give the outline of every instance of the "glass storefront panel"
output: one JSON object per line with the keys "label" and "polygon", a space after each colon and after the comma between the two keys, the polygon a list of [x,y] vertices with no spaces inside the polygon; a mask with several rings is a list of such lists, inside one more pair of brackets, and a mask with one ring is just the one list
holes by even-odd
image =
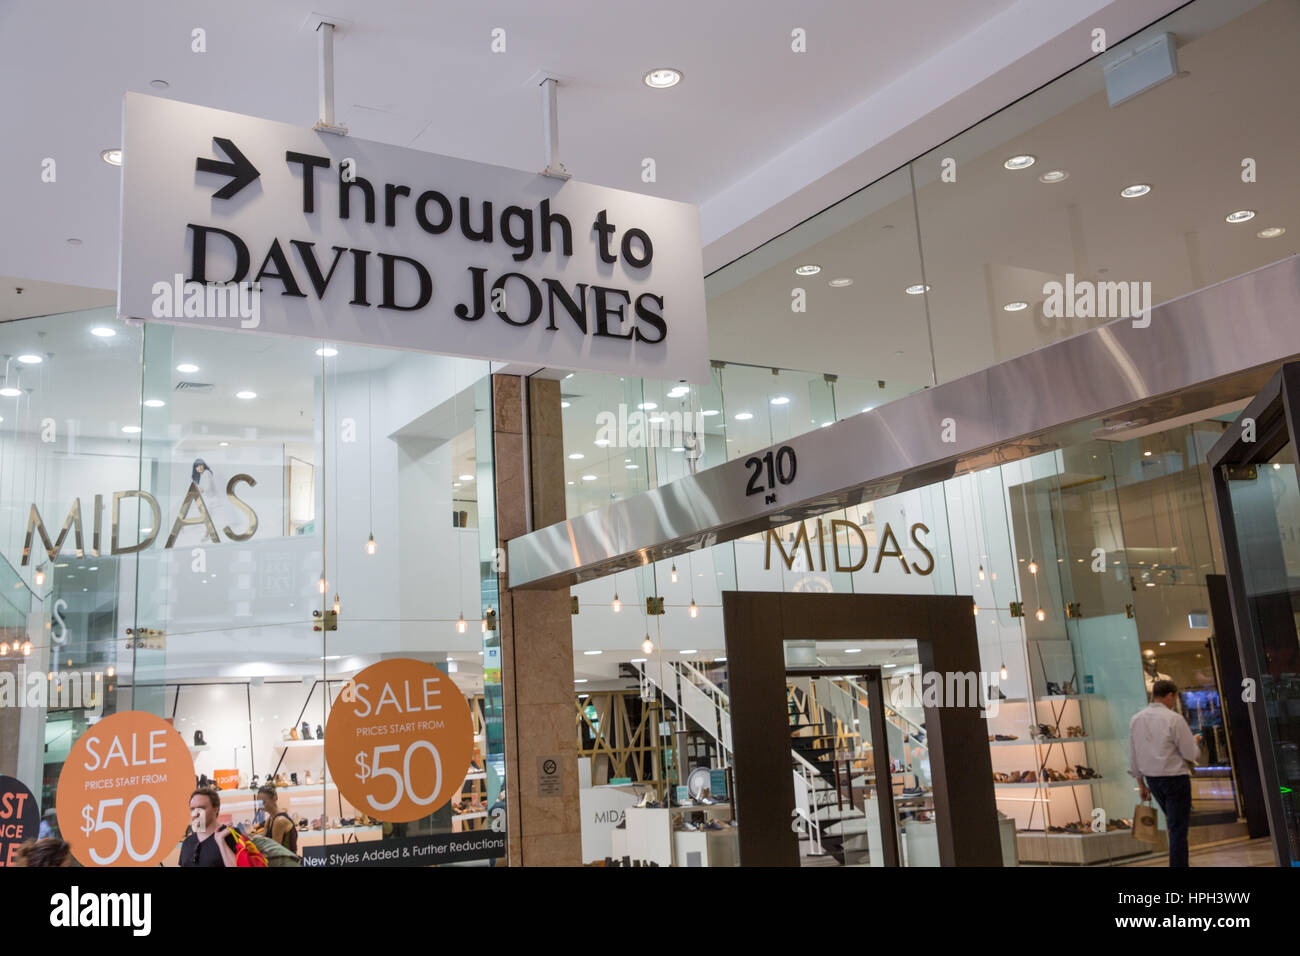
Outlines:
{"label": "glass storefront panel", "polygon": [[[326,863],[320,848],[401,840],[400,846],[432,845],[455,834],[505,830],[500,795],[504,764],[495,583],[500,566],[493,515],[488,363],[298,339],[264,338],[162,325],[123,326],[101,310],[5,323],[0,329],[2,352],[44,357],[10,369],[5,382],[19,392],[0,412],[3,571],[12,581],[4,602],[2,668],[44,672],[57,697],[44,707],[4,707],[5,766],[53,807],[69,747],[101,717],[130,709],[159,715],[183,735],[194,762],[196,784],[218,787],[221,821],[251,833],[267,820],[259,786],[272,784],[310,866]],[[334,702],[362,667],[401,656],[440,667],[463,697],[475,734],[469,771],[453,798],[429,817],[406,823],[383,823],[343,796],[325,757],[324,731]],[[65,700],[75,678],[93,679],[103,694],[93,701]],[[504,852],[499,837],[461,861],[485,863]],[[33,505],[50,541],[25,538]],[[57,538],[74,503],[67,536]]]}

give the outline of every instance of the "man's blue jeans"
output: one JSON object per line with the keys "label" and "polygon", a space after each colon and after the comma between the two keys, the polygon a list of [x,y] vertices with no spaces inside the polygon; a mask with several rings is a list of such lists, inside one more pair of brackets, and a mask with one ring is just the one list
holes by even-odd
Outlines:
{"label": "man's blue jeans", "polygon": [[1171,776],[1145,776],[1146,784],[1166,817],[1169,841],[1169,867],[1189,867],[1188,846],[1191,806],[1191,795],[1190,776],[1186,774]]}

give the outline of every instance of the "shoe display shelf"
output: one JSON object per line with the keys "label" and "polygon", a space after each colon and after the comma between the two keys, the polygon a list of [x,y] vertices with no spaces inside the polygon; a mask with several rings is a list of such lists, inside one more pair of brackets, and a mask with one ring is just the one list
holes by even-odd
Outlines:
{"label": "shoe display shelf", "polygon": [[192,755],[204,752],[210,749],[210,745],[206,744],[201,745],[189,745],[188,749]]}
{"label": "shoe display shelf", "polygon": [[1084,865],[1099,863],[1149,853],[1152,847],[1133,838],[1131,829],[1116,829],[1101,833],[1050,833],[1018,831],[1016,835],[1017,854],[1021,862]]}
{"label": "shoe display shelf", "polygon": [[1090,739],[1086,734],[1082,736],[1046,738],[1042,737],[1004,741],[988,741],[990,747],[1024,746],[1031,746],[1035,745],[1048,746],[1055,744],[1061,744],[1082,743]]}
{"label": "shoe display shelf", "polygon": [[301,740],[294,740],[280,741],[275,745],[277,750],[296,749],[300,748],[323,747],[324,741],[323,739]]}

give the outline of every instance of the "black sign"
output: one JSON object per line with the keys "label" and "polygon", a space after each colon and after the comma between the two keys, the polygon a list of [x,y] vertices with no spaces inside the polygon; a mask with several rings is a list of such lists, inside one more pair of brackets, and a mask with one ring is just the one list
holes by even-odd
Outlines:
{"label": "black sign", "polygon": [[40,819],[40,806],[33,794],[20,780],[7,776],[0,776],[0,867],[16,865],[18,848],[21,844],[38,838]]}
{"label": "black sign", "polygon": [[386,867],[421,866],[497,858],[505,856],[505,833],[490,831],[473,831],[460,834],[440,834],[398,838],[376,841],[303,847],[303,865],[307,867],[335,866]]}

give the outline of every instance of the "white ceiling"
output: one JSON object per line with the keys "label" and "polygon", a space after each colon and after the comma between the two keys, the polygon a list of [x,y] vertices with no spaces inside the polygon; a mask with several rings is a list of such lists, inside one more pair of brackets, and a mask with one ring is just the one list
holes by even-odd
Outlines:
{"label": "white ceiling", "polygon": [[[0,199],[11,227],[0,238],[0,274],[105,289],[116,286],[119,173],[99,159],[100,150],[119,145],[121,95],[134,90],[308,126],[316,120],[315,38],[304,26],[312,9],[350,21],[336,44],[337,116],[356,136],[510,166],[541,168],[540,94],[530,82],[541,69],[567,78],[561,90],[562,159],[581,180],[701,203],[705,233],[750,248],[772,235],[765,221],[748,233],[744,225],[783,201],[781,216],[805,217],[827,202],[821,194],[783,202],[815,182],[841,196],[884,171],[857,164],[844,183],[834,169],[889,135],[913,155],[969,122],[971,109],[994,109],[1088,55],[1079,20],[1090,16],[1121,36],[1174,5],[1172,0],[942,0],[788,3],[777,0],[716,0],[706,8],[686,0],[661,0],[653,5],[566,0],[541,7],[523,0],[463,4],[336,0],[321,10],[315,0],[209,0],[184,4],[145,0],[127,6],[80,0],[52,8],[36,0],[0,5],[0,88],[10,91],[5,107],[6,150],[0,152]],[[888,94],[888,126],[852,121],[857,138],[840,136],[847,118]],[[669,91],[651,91],[640,80],[645,71],[666,64],[684,70],[686,81]],[[979,95],[935,125],[935,109],[973,91]],[[807,31],[808,53],[790,52],[790,33],[796,26]],[[658,182],[641,183],[641,161],[656,159]],[[505,29],[506,52],[491,53],[491,30]],[[206,30],[206,53],[191,52],[191,31]],[[57,161],[57,181],[41,182],[42,160]],[[896,134],[929,116],[908,141]],[[835,149],[806,148],[834,135]],[[171,84],[161,93],[149,86],[154,79]]]}

